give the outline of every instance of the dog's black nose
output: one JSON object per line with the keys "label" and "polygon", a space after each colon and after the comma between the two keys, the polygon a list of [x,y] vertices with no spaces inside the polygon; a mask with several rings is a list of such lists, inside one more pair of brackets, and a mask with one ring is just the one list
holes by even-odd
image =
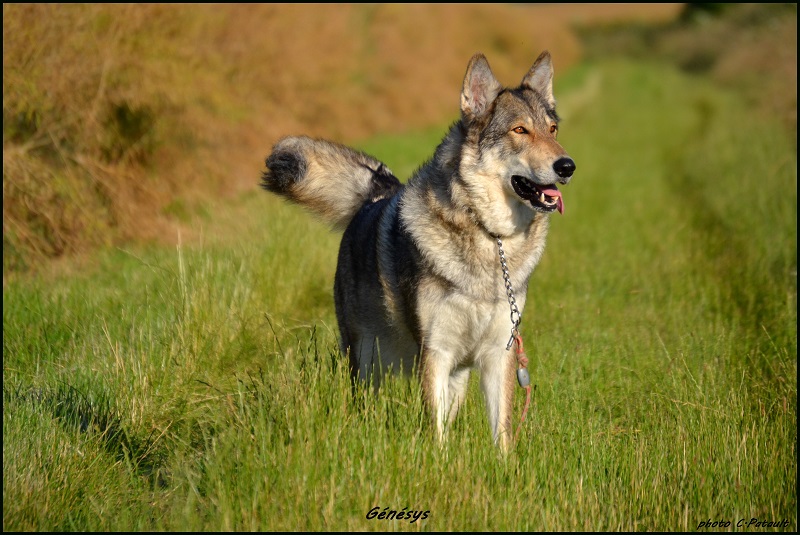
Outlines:
{"label": "dog's black nose", "polygon": [[575,171],[576,167],[575,162],[571,158],[567,157],[563,157],[558,160],[553,164],[553,168],[557,175],[563,179],[569,179]]}

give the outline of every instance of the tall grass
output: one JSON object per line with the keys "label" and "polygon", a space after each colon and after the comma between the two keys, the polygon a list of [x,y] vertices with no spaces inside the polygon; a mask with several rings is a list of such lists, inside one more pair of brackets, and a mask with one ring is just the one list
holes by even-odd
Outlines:
{"label": "tall grass", "polygon": [[[331,288],[339,237],[301,211],[261,192],[243,194],[205,224],[197,245],[108,251],[81,274],[9,278],[4,291],[3,504],[4,530],[691,530],[704,521],[785,521],[784,530],[797,530],[796,471],[796,157],[790,136],[753,117],[739,99],[701,80],[653,65],[609,62],[586,66],[560,81],[561,141],[578,163],[575,179],[564,190],[566,215],[554,216],[547,251],[531,282],[522,329],[535,388],[533,405],[516,447],[503,458],[492,443],[475,379],[446,447],[436,445],[414,379],[395,378],[376,394],[351,390],[344,359],[338,354]],[[432,153],[435,134],[424,133],[403,145],[387,138],[363,144],[401,175],[419,163],[418,151]],[[367,518],[374,509],[415,513],[408,519]]]}

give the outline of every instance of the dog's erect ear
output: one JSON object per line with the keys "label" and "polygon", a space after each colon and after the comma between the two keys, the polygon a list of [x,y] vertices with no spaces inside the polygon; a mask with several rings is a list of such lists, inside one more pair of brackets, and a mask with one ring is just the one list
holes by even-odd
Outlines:
{"label": "dog's erect ear", "polygon": [[480,117],[486,113],[502,88],[501,84],[497,81],[491,70],[487,60],[483,54],[476,54],[471,59],[465,75],[461,97],[461,106],[462,116],[468,120]]}
{"label": "dog's erect ear", "polygon": [[529,71],[522,80],[522,86],[529,88],[538,92],[544,97],[551,106],[555,106],[555,100],[553,96],[552,84],[553,80],[553,70],[550,53],[545,50],[537,59]]}

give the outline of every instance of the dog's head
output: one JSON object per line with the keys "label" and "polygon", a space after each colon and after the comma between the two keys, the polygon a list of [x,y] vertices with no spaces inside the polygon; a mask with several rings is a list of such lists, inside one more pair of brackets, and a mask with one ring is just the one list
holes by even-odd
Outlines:
{"label": "dog's head", "polygon": [[517,88],[503,88],[493,74],[485,57],[481,53],[473,56],[466,71],[461,96],[461,113],[469,151],[462,160],[462,177],[466,172],[479,181],[492,182],[472,185],[482,190],[491,189],[501,185],[502,191],[492,190],[490,197],[502,196],[506,206],[522,205],[535,212],[549,213],[557,210],[563,214],[564,203],[557,185],[569,182],[576,168],[575,163],[557,141],[558,121],[552,89],[553,71],[550,55],[546,50],[540,55]]}

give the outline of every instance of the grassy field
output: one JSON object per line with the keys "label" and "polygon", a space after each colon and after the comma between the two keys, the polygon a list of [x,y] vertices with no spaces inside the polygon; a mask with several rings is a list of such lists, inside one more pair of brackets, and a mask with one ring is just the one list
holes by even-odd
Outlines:
{"label": "grassy field", "polygon": [[[553,218],[547,251],[532,280],[522,328],[535,389],[533,404],[516,448],[504,459],[491,443],[476,379],[446,449],[435,444],[414,379],[392,379],[377,395],[351,394],[345,364],[338,352],[331,288],[339,237],[300,210],[262,192],[246,191],[207,216],[190,245],[109,248],[96,257],[31,276],[9,276],[3,293],[3,528],[16,530],[693,530],[706,521],[731,522],[722,529],[765,529],[739,521],[781,522],[787,532],[797,529],[796,142],[783,128],[749,112],[747,104],[703,79],[644,62],[600,61],[557,75],[562,142],[578,164],[577,176],[563,191],[567,213]],[[405,178],[432,150],[447,126],[414,134],[374,138],[360,144]],[[375,509],[403,512],[402,520],[368,517]]]}

